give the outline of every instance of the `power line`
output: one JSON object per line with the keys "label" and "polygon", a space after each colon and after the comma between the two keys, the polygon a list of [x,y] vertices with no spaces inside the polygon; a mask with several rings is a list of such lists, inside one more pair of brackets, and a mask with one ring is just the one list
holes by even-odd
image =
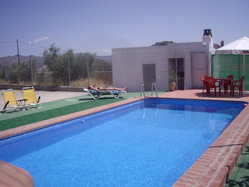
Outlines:
{"label": "power line", "polygon": [[[35,45],[30,42],[29,43],[21,41],[19,41],[18,39],[15,41],[0,41],[0,43],[1,47],[6,45],[7,47],[7,45],[16,43],[17,52],[18,60],[18,64],[20,64],[19,50],[20,44],[22,45],[24,45],[22,44],[27,45],[31,47],[34,47],[42,49],[46,49],[48,47],[41,46],[39,45]],[[1,45],[2,44],[4,45]]]}
{"label": "power line", "polygon": [[[42,46],[38,45],[34,45],[34,44],[20,41],[18,41],[19,43],[27,45],[36,47],[46,49],[47,47]],[[16,41],[0,41],[0,44],[12,43],[16,43]]]}
{"label": "power line", "polygon": [[18,42],[26,45],[31,45],[32,46],[41,48],[46,49],[46,47],[32,44],[33,43],[28,43],[20,41]]}
{"label": "power line", "polygon": [[16,41],[0,41],[0,43],[16,43]]}

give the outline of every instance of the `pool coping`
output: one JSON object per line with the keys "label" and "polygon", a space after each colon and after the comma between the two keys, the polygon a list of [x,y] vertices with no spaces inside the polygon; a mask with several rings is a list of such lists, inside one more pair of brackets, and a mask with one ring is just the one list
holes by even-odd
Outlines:
{"label": "pool coping", "polygon": [[249,111],[249,107],[247,105],[244,109],[233,121],[223,132],[199,158],[184,174],[174,185],[174,187],[191,186],[215,186],[220,187],[225,186],[227,181],[245,146],[248,140],[249,128],[248,124],[249,120],[248,115]]}
{"label": "pool coping", "polygon": [[[225,186],[226,182],[241,154],[249,138],[249,115],[247,115],[249,112],[249,106],[247,105],[244,109],[235,119],[223,132],[215,141],[201,156],[174,184],[173,187],[192,186],[209,186],[218,187]],[[137,97],[105,105],[82,111],[58,117],[34,123],[11,129],[5,130],[0,132],[0,140],[8,137],[13,136],[30,131],[46,127],[58,123],[80,117],[92,114],[101,111],[120,106],[126,104],[141,100],[144,98],[142,97]],[[235,98],[230,99],[224,98],[190,97],[182,92],[179,92],[182,96],[178,94],[172,95],[172,93],[166,93],[159,96],[161,98],[174,98],[189,99],[212,100],[222,100],[239,101],[248,102],[249,100],[244,98],[234,99]]]}

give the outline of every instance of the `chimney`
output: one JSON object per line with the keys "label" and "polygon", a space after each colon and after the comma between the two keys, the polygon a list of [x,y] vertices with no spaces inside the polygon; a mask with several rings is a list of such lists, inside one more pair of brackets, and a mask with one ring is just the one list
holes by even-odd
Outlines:
{"label": "chimney", "polygon": [[211,29],[204,29],[204,33],[203,36],[211,36],[212,38],[212,34]]}
{"label": "chimney", "polygon": [[204,31],[202,41],[206,43],[210,43],[210,46],[214,47],[213,46],[213,39],[211,29],[204,29]]}

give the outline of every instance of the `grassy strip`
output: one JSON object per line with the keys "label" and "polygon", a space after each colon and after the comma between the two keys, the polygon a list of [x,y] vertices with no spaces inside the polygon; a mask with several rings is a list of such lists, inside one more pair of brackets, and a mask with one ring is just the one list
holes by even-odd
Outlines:
{"label": "grassy strip", "polygon": [[114,99],[110,99],[109,97],[109,99],[89,100],[91,101],[84,102],[80,102],[80,101],[76,104],[74,104],[57,108],[51,108],[53,109],[43,111],[38,109],[32,109],[37,111],[37,112],[26,115],[20,116],[13,118],[0,121],[0,131],[9,129],[17,127],[28,124],[33,123],[52,118],[65,115],[68,114],[84,110],[99,106],[105,105],[111,103],[117,102],[122,100],[125,98]]}
{"label": "grassy strip", "polygon": [[[2,116],[0,116],[0,131],[1,131],[33,123],[45,120],[52,118],[61,116],[80,111],[107,104],[116,102],[130,98],[136,97],[140,95],[139,92],[130,92],[132,93],[128,93],[121,95],[124,96],[118,99],[114,99],[113,97],[107,96],[101,98],[101,99],[97,100],[93,100],[90,96],[78,97],[61,100],[51,102],[42,104],[42,108],[40,109],[33,109],[29,111],[23,111],[15,112],[7,114],[2,114]],[[147,96],[151,94],[151,92],[146,92]],[[163,93],[162,91],[158,94]]]}
{"label": "grassy strip", "polygon": [[229,178],[228,183],[227,181],[226,187],[243,186],[249,186],[249,141],[248,141],[246,146],[243,152],[232,173]]}

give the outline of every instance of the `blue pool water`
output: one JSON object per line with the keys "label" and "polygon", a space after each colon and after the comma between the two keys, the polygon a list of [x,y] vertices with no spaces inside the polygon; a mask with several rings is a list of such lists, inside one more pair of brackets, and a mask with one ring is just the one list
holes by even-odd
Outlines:
{"label": "blue pool water", "polygon": [[6,161],[23,168],[30,172],[35,182],[35,187],[44,186],[119,186],[171,186],[200,156],[240,112],[244,107],[242,102],[229,102],[207,101],[175,99],[149,99],[145,101],[140,101],[92,115],[54,125],[50,127],[13,137],[1,140],[0,145],[0,160]]}

